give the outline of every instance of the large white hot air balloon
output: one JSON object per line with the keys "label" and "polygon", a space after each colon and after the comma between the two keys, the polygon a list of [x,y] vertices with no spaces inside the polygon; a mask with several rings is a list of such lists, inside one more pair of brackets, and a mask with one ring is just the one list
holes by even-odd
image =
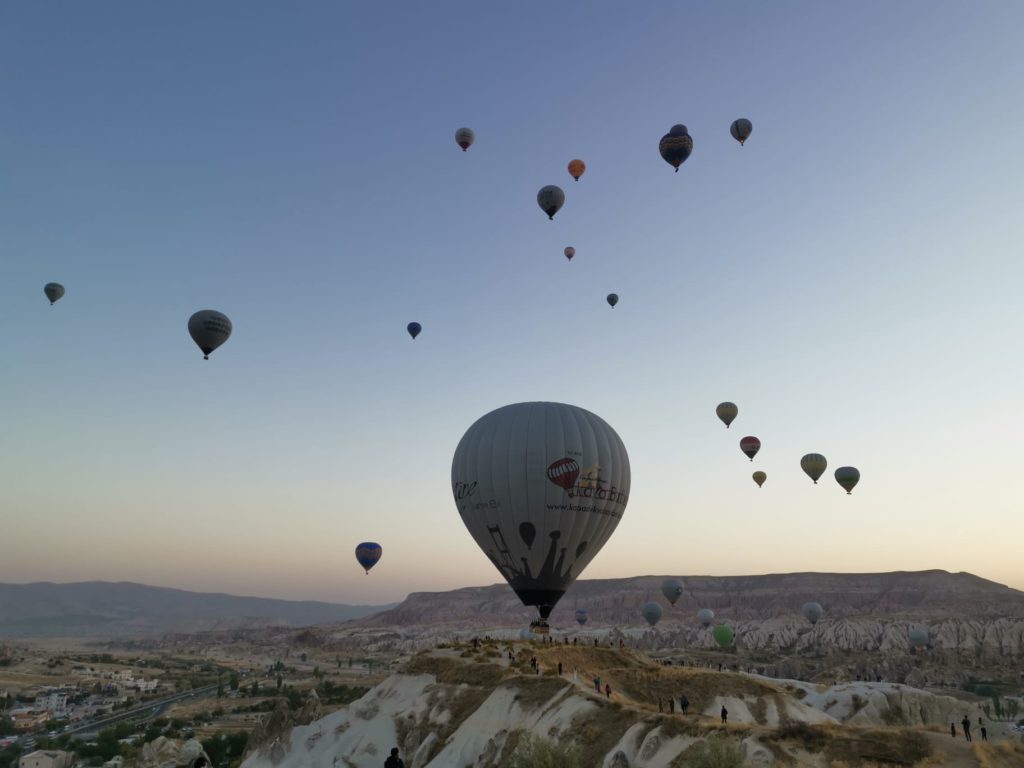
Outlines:
{"label": "large white hot air balloon", "polygon": [[546,620],[559,599],[608,540],[622,516],[630,493],[630,468],[626,449],[616,432],[598,416],[576,406],[546,402],[529,402],[505,406],[483,416],[470,427],[457,446],[452,465],[452,487],[457,508],[470,534],[524,603],[537,608],[541,619],[533,624],[539,631],[547,631]]}

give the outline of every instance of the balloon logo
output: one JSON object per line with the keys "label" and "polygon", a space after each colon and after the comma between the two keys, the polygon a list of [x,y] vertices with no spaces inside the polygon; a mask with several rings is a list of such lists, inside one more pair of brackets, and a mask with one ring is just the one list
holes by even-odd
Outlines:
{"label": "balloon logo", "polygon": [[571,261],[575,254],[575,248],[570,246],[564,249],[564,254],[567,259]]}
{"label": "balloon logo", "polygon": [[537,203],[544,213],[548,215],[549,220],[553,220],[554,216],[561,208],[564,205],[565,197],[563,190],[557,186],[553,185],[549,185],[542,188],[537,195]]}
{"label": "balloon logo", "polygon": [[568,163],[568,170],[571,176],[578,182],[580,177],[582,176],[586,169],[585,163],[579,159],[574,159]]}
{"label": "balloon logo", "polygon": [[762,487],[767,478],[766,472],[761,471],[755,471],[752,475],[753,479],[758,486],[758,487]]}
{"label": "balloon logo", "polygon": [[188,321],[188,330],[193,340],[204,354],[204,359],[209,359],[209,355],[230,337],[232,330],[232,324],[226,315],[214,310],[202,310],[193,314]]}
{"label": "balloon logo", "polygon": [[738,141],[742,146],[752,133],[752,124],[750,120],[743,118],[735,120],[731,125],[730,130],[732,137]]}
{"label": "balloon logo", "polygon": [[730,425],[734,420],[738,414],[738,408],[733,402],[721,402],[716,408],[716,414],[721,421],[729,428]]}
{"label": "balloon logo", "polygon": [[693,146],[693,141],[689,134],[685,125],[677,124],[672,127],[669,132],[659,141],[659,151],[663,159],[675,168],[675,172],[678,172],[680,165],[690,156]]}
{"label": "balloon logo", "polygon": [[[543,629],[552,609],[613,533],[624,512],[630,491],[629,461],[624,445],[613,429],[599,417],[583,409],[559,403],[531,402],[506,406],[486,414],[469,427],[456,448],[452,463],[451,478],[455,503],[464,524],[481,549],[526,606],[536,606],[540,617],[537,628]],[[462,492],[472,486],[473,494]]]}
{"label": "balloon logo", "polygon": [[370,569],[380,560],[382,553],[382,548],[379,544],[372,542],[363,542],[358,545],[355,550],[356,559],[365,570],[367,575]]}
{"label": "balloon logo", "polygon": [[65,294],[65,288],[59,283],[52,282],[46,284],[44,287],[44,293],[46,297],[50,302],[51,306]]}
{"label": "balloon logo", "polygon": [[412,322],[407,325],[407,331],[413,340],[417,337],[422,331],[422,326],[417,322]]}
{"label": "balloon logo", "polygon": [[759,438],[752,436],[748,436],[741,439],[740,444],[741,451],[752,460],[760,450],[761,444]]}
{"label": "balloon logo", "polygon": [[570,458],[562,458],[549,465],[547,469],[547,477],[553,483],[567,490],[574,486],[579,475],[580,469],[579,464],[574,460]]}
{"label": "balloon logo", "polygon": [[470,128],[462,127],[455,132],[455,139],[459,147],[465,152],[475,142],[475,134]]}
{"label": "balloon logo", "polygon": [[614,308],[618,304],[619,298],[617,294],[612,293],[607,296],[606,300],[609,305]]}

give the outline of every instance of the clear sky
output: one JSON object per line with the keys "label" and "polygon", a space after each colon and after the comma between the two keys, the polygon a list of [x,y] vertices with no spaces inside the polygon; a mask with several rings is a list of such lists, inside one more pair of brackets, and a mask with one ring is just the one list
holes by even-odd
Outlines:
{"label": "clear sky", "polygon": [[[586,407],[610,422],[630,452],[634,484],[623,522],[584,576],[961,569],[1024,589],[1024,495],[1019,450],[1024,421],[1021,325],[1024,80],[1024,2],[436,2],[130,2],[1,4],[0,24],[0,581],[108,579],[268,596],[369,603],[500,579],[461,523],[450,494],[450,459],[461,435],[483,413],[510,402],[551,399]],[[205,363],[185,331],[189,314],[207,307],[227,313],[234,336]],[[676,122],[687,124],[696,147],[677,175],[658,155],[657,141]],[[535,206],[536,190],[555,182],[568,200],[552,223]],[[364,539],[382,542],[385,557],[367,578],[352,551]],[[831,469],[817,487],[797,467],[801,454],[825,453]],[[862,483],[847,497],[830,476],[843,463],[860,467]],[[750,117],[754,134],[742,149],[728,134],[732,119]],[[718,401],[736,401],[741,414],[729,431],[713,415]],[[752,465],[737,447],[743,434],[759,435],[763,449]],[[464,155],[452,135],[463,124],[476,130],[477,143]],[[51,308],[41,290],[54,279],[68,294]],[[575,156],[588,163],[578,184],[564,167]],[[412,319],[424,326],[415,343],[404,332]],[[749,477],[758,467],[769,474],[762,490]]]}

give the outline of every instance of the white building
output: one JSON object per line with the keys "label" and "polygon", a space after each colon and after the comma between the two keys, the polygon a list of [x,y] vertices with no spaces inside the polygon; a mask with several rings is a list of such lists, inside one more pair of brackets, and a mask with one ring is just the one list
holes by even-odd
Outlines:
{"label": "white building", "polygon": [[72,764],[72,754],[64,751],[35,751],[20,758],[19,763],[19,768],[71,768]]}
{"label": "white building", "polygon": [[52,719],[64,719],[68,717],[68,694],[57,691],[50,691],[38,694],[33,705],[35,710],[49,713]]}

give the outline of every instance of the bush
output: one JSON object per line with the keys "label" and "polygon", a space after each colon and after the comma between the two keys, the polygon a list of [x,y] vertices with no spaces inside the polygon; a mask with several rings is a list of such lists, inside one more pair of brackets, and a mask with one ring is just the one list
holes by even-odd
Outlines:
{"label": "bush", "polygon": [[687,757],[686,765],[690,768],[741,768],[744,761],[743,753],[738,743],[735,739],[719,734],[713,734],[691,752]]}
{"label": "bush", "polygon": [[508,763],[508,768],[584,768],[580,752],[575,746],[557,744],[543,740],[533,736],[526,736],[519,742]]}

